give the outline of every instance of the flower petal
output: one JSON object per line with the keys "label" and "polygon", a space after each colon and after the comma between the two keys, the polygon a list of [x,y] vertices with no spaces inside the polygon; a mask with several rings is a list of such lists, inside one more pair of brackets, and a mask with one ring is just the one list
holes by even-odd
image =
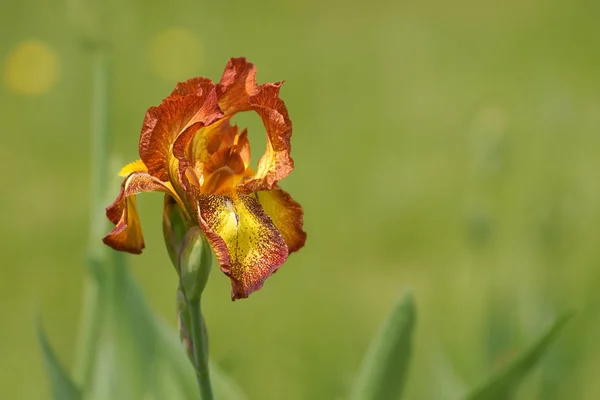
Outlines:
{"label": "flower petal", "polygon": [[164,183],[145,172],[133,172],[124,180],[119,194],[117,198],[106,210],[107,218],[116,225],[107,236],[103,238],[103,242],[116,250],[129,252],[139,255],[144,247],[144,244],[141,227],[137,211],[135,195],[144,192],[158,191],[168,193],[177,198],[177,196],[169,183]]}
{"label": "flower petal", "polygon": [[272,189],[277,182],[290,174],[294,167],[293,161],[290,155],[291,147],[290,141],[292,133],[292,125],[285,104],[279,97],[279,90],[282,83],[262,84],[255,95],[249,96],[249,102],[261,118],[265,127],[267,136],[267,148],[265,154],[260,158],[254,178],[244,182],[238,189],[246,193]]}
{"label": "flower petal", "polygon": [[220,107],[226,115],[232,115],[238,112],[250,110],[252,108],[249,102],[249,97],[257,91],[256,78],[256,67],[251,63],[243,58],[231,58],[225,68],[223,75],[217,87]]}
{"label": "flower petal", "polygon": [[[189,174],[193,173],[198,177],[190,179],[196,186],[200,186],[201,177],[206,177],[219,168],[227,165],[230,158],[235,158],[231,161],[236,165],[229,165],[233,173],[245,176],[251,175],[243,171],[250,165],[250,146],[248,141],[246,128],[240,133],[237,126],[230,126],[227,116],[206,127],[201,128],[195,131],[186,131],[177,138],[173,146],[173,154],[179,162],[179,169],[177,173],[184,189],[189,191]],[[235,184],[239,183],[240,179],[235,180]]]}
{"label": "flower petal", "polygon": [[227,116],[243,111],[253,110],[259,114],[265,127],[267,136],[267,148],[265,153],[259,161],[257,170],[254,178],[246,181],[240,185],[239,190],[246,193],[272,189],[276,182],[290,174],[294,167],[293,161],[290,156],[290,140],[292,132],[292,125],[285,104],[279,97],[279,92],[282,82],[264,84],[257,87],[256,80],[256,67],[244,58],[232,58],[227,65],[220,81],[216,86],[219,106]]}
{"label": "flower petal", "polygon": [[202,95],[209,91],[213,88],[214,84],[210,79],[202,77],[196,77],[186,80],[188,81],[177,83],[176,88],[171,92],[170,96],[174,97],[192,95],[190,94]]}
{"label": "flower petal", "polygon": [[198,200],[198,220],[216,254],[221,270],[232,280],[232,299],[246,298],[253,292],[261,288],[266,278],[278,269],[284,262],[288,255],[288,249],[284,239],[271,220],[262,208],[254,195],[242,195],[237,198],[233,198],[219,195],[199,195]]}
{"label": "flower petal", "polygon": [[216,101],[216,92],[213,84],[210,80],[202,78],[195,78],[189,81],[178,84],[175,90],[156,107],[152,107],[146,112],[139,143],[139,153],[141,159],[147,167],[150,174],[163,181],[169,180],[169,165],[173,160],[171,149],[178,136],[187,131],[189,138],[201,127],[210,124],[222,116]]}
{"label": "flower petal", "polygon": [[286,192],[276,185],[272,190],[257,192],[257,196],[260,203],[265,211],[270,217],[276,227],[282,235],[286,243],[290,253],[297,251],[304,246],[306,239],[306,233],[302,230],[303,224],[303,210],[300,204],[293,199],[290,194]]}
{"label": "flower petal", "polygon": [[147,168],[144,163],[140,160],[136,160],[136,161],[130,163],[125,166],[119,171],[118,175],[122,177],[126,177],[132,173],[135,172],[147,172]]}

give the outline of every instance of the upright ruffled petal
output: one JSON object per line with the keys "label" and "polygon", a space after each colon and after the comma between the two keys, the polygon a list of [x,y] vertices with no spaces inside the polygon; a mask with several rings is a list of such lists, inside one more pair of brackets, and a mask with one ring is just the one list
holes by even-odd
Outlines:
{"label": "upright ruffled petal", "polygon": [[159,106],[150,108],[146,113],[139,142],[139,153],[142,160],[147,167],[149,173],[163,181],[169,181],[170,164],[175,161],[172,152],[172,148],[177,138],[187,132],[187,142],[198,129],[208,125],[220,118],[222,114],[217,104],[216,92],[214,86],[210,80],[202,78],[193,78],[195,79],[178,84],[172,94],[163,100]]}
{"label": "upright ruffled petal", "polygon": [[136,195],[143,192],[147,192],[158,191],[170,194],[177,198],[177,197],[169,183],[164,183],[145,172],[132,172],[123,182],[120,193],[115,201],[107,208],[106,213],[109,220],[116,225],[107,236],[103,238],[103,242],[116,250],[129,252],[139,255],[144,247],[144,242],[140,223],[136,205]]}
{"label": "upright ruffled petal", "polygon": [[256,67],[251,63],[243,58],[232,58],[226,66],[221,79],[217,87],[220,107],[226,115],[232,115],[238,112],[250,110],[252,108],[249,102],[249,97],[257,92],[256,77]]}
{"label": "upright ruffled petal", "polygon": [[278,180],[282,179],[291,173],[294,167],[290,154],[290,140],[292,132],[292,125],[285,104],[279,97],[279,92],[282,82],[276,83],[269,83],[257,86],[256,81],[256,67],[244,58],[232,58],[227,65],[220,81],[216,88],[219,106],[227,116],[243,111],[253,110],[259,114],[265,127],[267,136],[267,147],[265,153],[258,162],[258,168],[254,177],[240,185],[239,190],[245,193],[255,192],[261,190],[270,190]]}
{"label": "upright ruffled petal", "polygon": [[215,252],[222,271],[232,279],[232,299],[246,298],[253,292],[261,288],[266,278],[279,268],[284,262],[288,255],[288,249],[284,239],[262,207],[254,195],[243,195],[237,198],[215,195],[200,195],[198,201],[198,217],[199,223]]}
{"label": "upright ruffled petal", "polygon": [[176,87],[171,93],[169,97],[185,96],[193,94],[201,96],[204,95],[214,87],[214,83],[210,79],[202,77],[194,77],[196,78],[191,78],[186,81],[177,83]]}
{"label": "upright ruffled petal", "polygon": [[277,186],[275,186],[271,191],[261,191],[257,193],[258,199],[265,212],[269,215],[275,226],[282,235],[288,247],[290,253],[297,251],[304,246],[306,239],[306,234],[303,230],[303,210],[300,204],[293,199],[291,195]]}
{"label": "upright ruffled petal", "polygon": [[272,189],[277,182],[291,173],[294,168],[294,164],[290,155],[291,147],[292,124],[284,102],[279,97],[279,90],[282,83],[262,84],[255,95],[250,96],[249,101],[252,107],[260,116],[266,129],[267,139],[267,150],[259,160],[255,176],[241,185],[240,190],[246,193]]}

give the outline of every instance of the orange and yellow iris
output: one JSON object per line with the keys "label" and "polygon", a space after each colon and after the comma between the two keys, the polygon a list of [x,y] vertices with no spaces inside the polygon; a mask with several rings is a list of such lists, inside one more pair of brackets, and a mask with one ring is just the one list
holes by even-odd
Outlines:
{"label": "orange and yellow iris", "polygon": [[[291,123],[284,103],[279,97],[280,83],[256,84],[254,65],[241,58],[229,60],[219,84],[204,78],[194,78],[178,84],[173,92],[158,106],[149,109],[144,120],[139,145],[140,159],[124,167],[119,174],[125,177],[119,196],[107,209],[107,218],[116,225],[104,239],[106,244],[117,250],[140,254],[145,245],[137,212],[135,196],[141,192],[159,191],[171,196],[201,228],[214,250],[221,269],[232,280],[232,299],[244,298],[261,287],[265,279],[284,263],[290,253],[303,247],[306,237],[302,229],[303,213],[301,206],[276,184],[293,170],[293,161],[290,156]],[[259,160],[255,172],[250,166],[250,145],[247,131],[231,125],[230,120],[237,112],[254,111],[262,118],[267,136],[267,149]]]}

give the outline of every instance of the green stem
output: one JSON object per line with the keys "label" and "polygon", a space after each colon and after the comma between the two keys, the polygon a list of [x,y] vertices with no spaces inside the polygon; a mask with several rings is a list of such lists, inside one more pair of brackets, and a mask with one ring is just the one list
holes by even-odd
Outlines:
{"label": "green stem", "polygon": [[101,47],[92,51],[92,88],[91,111],[91,165],[92,179],[91,214],[90,249],[97,255],[104,250],[104,246],[98,239],[103,236],[106,226],[106,220],[104,212],[106,198],[107,182],[109,135],[109,88],[110,72],[109,57]]}
{"label": "green stem", "polygon": [[92,77],[91,120],[90,162],[91,170],[90,182],[91,186],[90,215],[89,249],[88,260],[91,273],[86,275],[83,292],[82,311],[77,340],[73,376],[78,385],[84,390],[88,387],[92,375],[93,367],[100,331],[96,325],[103,313],[103,308],[99,300],[100,294],[97,279],[103,259],[103,247],[100,239],[105,229],[104,204],[107,185],[109,127],[109,77],[110,69],[108,56],[102,48],[92,49],[91,72]]}
{"label": "green stem", "polygon": [[206,326],[201,310],[201,305],[200,300],[188,303],[190,319],[190,338],[192,342],[194,367],[195,366],[197,380],[202,400],[214,400],[210,379],[208,363],[208,342]]}

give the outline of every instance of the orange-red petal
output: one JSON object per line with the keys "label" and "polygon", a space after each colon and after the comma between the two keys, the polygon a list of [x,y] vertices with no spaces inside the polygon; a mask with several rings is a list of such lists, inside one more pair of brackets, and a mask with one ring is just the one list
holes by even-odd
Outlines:
{"label": "orange-red petal", "polygon": [[217,87],[220,107],[226,115],[232,115],[238,112],[250,110],[252,108],[249,102],[249,97],[255,93],[257,89],[256,80],[256,67],[251,63],[243,58],[231,58],[226,66],[221,79]]}
{"label": "orange-red petal", "polygon": [[144,247],[144,242],[139,217],[137,211],[135,195],[144,192],[158,191],[168,193],[174,196],[177,196],[170,185],[163,182],[145,172],[134,172],[127,176],[124,180],[119,194],[115,201],[106,209],[106,213],[109,220],[116,225],[107,236],[103,238],[103,242],[116,250],[129,252],[139,255]]}
{"label": "orange-red petal", "polygon": [[275,226],[282,235],[288,247],[290,253],[298,250],[304,246],[306,239],[306,234],[303,230],[303,210],[300,204],[293,199],[291,195],[277,186],[275,186],[271,191],[261,191],[257,193],[258,199],[265,212],[269,215]]}
{"label": "orange-red petal", "polygon": [[227,65],[220,81],[216,88],[219,106],[227,116],[243,111],[253,110],[259,114],[265,127],[267,136],[267,147],[265,153],[258,162],[258,166],[255,176],[251,179],[243,182],[238,189],[245,193],[255,192],[261,190],[270,190],[278,180],[282,179],[291,173],[294,167],[293,161],[290,155],[290,140],[292,132],[292,125],[285,104],[279,97],[279,92],[282,82],[264,84],[257,87],[256,80],[256,67],[244,58],[232,58]]}
{"label": "orange-red petal", "polygon": [[246,192],[253,192],[272,189],[277,182],[291,173],[294,168],[294,164],[290,155],[291,145],[292,125],[284,102],[279,97],[279,90],[282,83],[268,83],[260,86],[256,94],[250,96],[249,101],[253,108],[261,117],[267,133],[267,148],[265,153],[259,160],[255,177],[243,183],[239,190]]}
{"label": "orange-red petal", "polygon": [[146,112],[139,143],[139,156],[147,167],[150,174],[163,181],[169,180],[170,164],[173,160],[172,148],[175,142],[180,135],[187,133],[186,142],[190,140],[193,135],[200,127],[208,125],[221,118],[222,114],[218,106],[214,84],[210,80],[203,78],[194,78],[194,79],[178,84],[174,91],[156,107],[152,107]]}
{"label": "orange-red petal", "polygon": [[195,77],[183,82],[179,82],[171,93],[169,97],[185,96],[193,94],[202,96],[209,91],[214,87],[214,83],[210,79],[202,77]]}
{"label": "orange-red petal", "polygon": [[231,278],[232,286],[232,299],[246,298],[253,292],[261,288],[265,280],[284,263],[288,255],[288,249],[284,239],[260,204],[254,195],[242,195],[235,198],[218,195],[200,195],[198,199],[198,217],[199,223],[214,250],[222,271]]}

